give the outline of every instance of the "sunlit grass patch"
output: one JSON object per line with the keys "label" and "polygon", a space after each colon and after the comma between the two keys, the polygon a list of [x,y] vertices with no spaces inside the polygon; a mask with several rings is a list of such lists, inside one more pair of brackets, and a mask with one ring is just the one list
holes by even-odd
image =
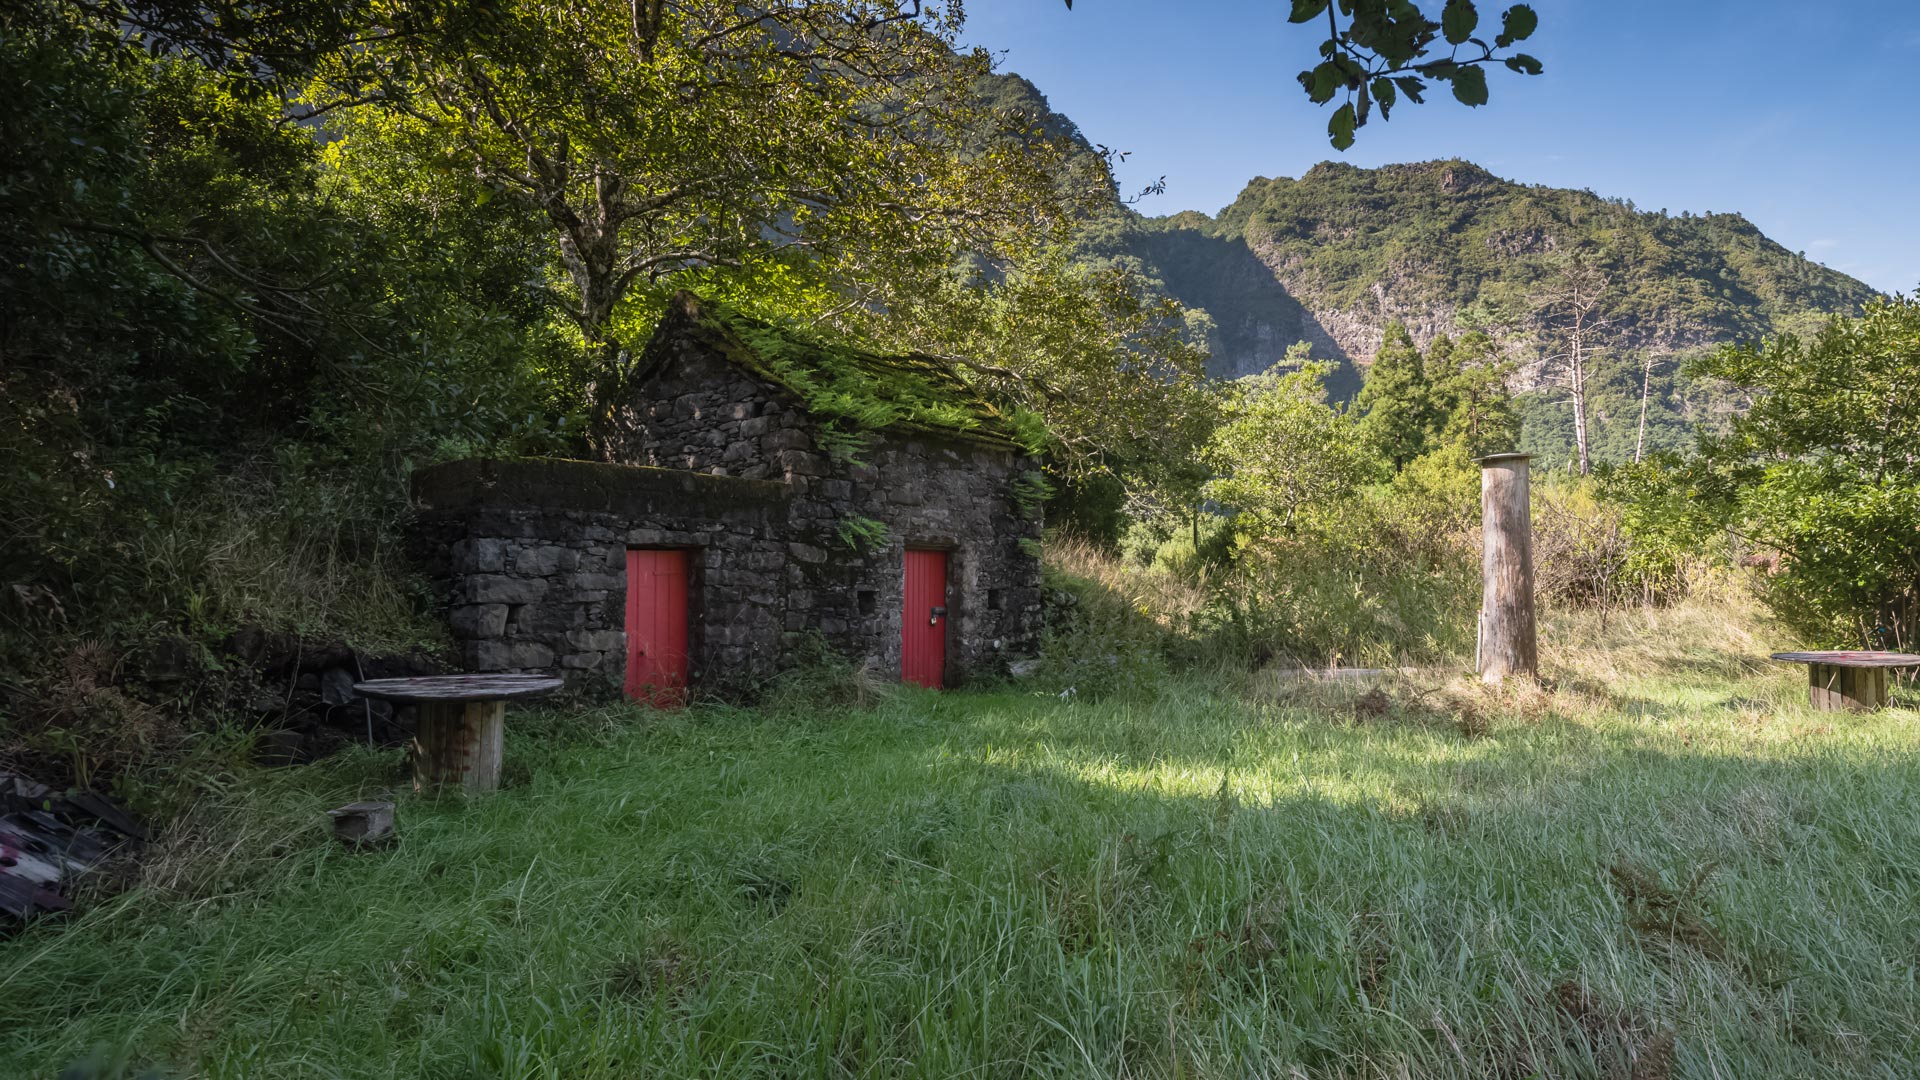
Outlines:
{"label": "sunlit grass patch", "polygon": [[1911,811],[1920,718],[1904,708],[1859,718],[1809,712],[1797,670],[1741,666],[1746,641],[1709,634],[1712,616],[1679,612],[1633,624],[1617,612],[1583,661],[1549,651],[1551,691],[1485,691],[1445,675],[1290,700],[1248,699],[1213,680],[1169,684],[1141,699],[1091,701],[1036,687],[984,694],[887,693],[870,707],[516,713],[509,725],[513,784],[487,800],[400,798],[401,842],[387,852],[348,854],[325,839],[321,808],[394,787],[393,761],[371,753],[256,777],[184,824],[139,889],[0,945],[0,1075],[47,1075],[93,1050],[212,1077],[1002,1076],[1901,1076],[1914,1074],[1920,827]]}

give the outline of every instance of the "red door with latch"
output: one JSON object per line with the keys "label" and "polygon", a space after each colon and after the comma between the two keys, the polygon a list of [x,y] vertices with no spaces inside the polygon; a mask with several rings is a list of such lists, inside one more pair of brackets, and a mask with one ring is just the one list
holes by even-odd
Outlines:
{"label": "red door with latch", "polygon": [[629,549],[627,556],[627,591],[626,614],[627,656],[625,692],[628,697],[659,707],[676,707],[686,703],[688,675],[688,552],[674,549]]}
{"label": "red door with latch", "polygon": [[924,687],[939,688],[944,684],[947,620],[947,552],[937,550],[909,549],[905,552],[905,598],[903,620],[902,679]]}

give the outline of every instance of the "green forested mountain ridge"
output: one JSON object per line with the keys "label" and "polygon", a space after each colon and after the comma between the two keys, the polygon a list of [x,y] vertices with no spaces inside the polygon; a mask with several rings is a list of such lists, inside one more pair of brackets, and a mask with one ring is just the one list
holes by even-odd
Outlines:
{"label": "green forested mountain ridge", "polygon": [[[1364,169],[1328,161],[1298,178],[1256,179],[1214,219],[1190,212],[1141,222],[1139,248],[1147,254],[1192,243],[1190,233],[1244,247],[1315,323],[1303,337],[1320,337],[1362,364],[1377,348],[1387,322],[1405,322],[1418,341],[1459,329],[1463,313],[1477,309],[1520,327],[1530,322],[1533,294],[1551,271],[1554,256],[1577,247],[1591,253],[1613,282],[1604,306],[1618,347],[1662,350],[1766,335],[1795,327],[1811,315],[1853,311],[1876,293],[1871,287],[1783,248],[1738,213],[1674,216],[1583,191],[1513,183],[1465,161],[1452,160]],[[1177,259],[1163,266],[1165,280],[1175,295],[1199,300],[1245,272],[1239,265],[1215,270]],[[1253,338],[1223,341],[1222,367],[1236,374],[1270,363]],[[1245,321],[1242,313],[1213,312],[1224,328]],[[1275,326],[1289,325],[1292,312],[1280,311]]]}
{"label": "green forested mountain ridge", "polygon": [[[1670,215],[1586,191],[1515,183],[1462,159],[1366,168],[1324,161],[1299,178],[1256,178],[1217,217],[1191,211],[1144,218],[1117,200],[1113,213],[1090,225],[1081,245],[1091,257],[1135,257],[1188,306],[1206,309],[1217,322],[1218,373],[1238,375],[1262,370],[1300,339],[1364,364],[1378,347],[1386,323],[1398,319],[1423,343],[1438,333],[1456,331],[1466,310],[1528,322],[1533,294],[1558,254],[1578,247],[1591,252],[1614,281],[1607,309],[1622,347],[1653,343],[1665,349],[1769,334],[1796,327],[1807,316],[1854,311],[1876,290],[1774,243],[1740,213]],[[998,107],[1025,114],[1042,131],[1086,141],[1071,119],[1053,110],[1041,90],[1017,74],[982,79],[981,92]]]}
{"label": "green forested mountain ridge", "polygon": [[[1229,379],[1265,371],[1299,340],[1339,366],[1327,385],[1337,397],[1352,397],[1390,322],[1402,322],[1420,345],[1475,325],[1489,329],[1516,370],[1512,388],[1520,394],[1528,448],[1559,461],[1572,444],[1562,373],[1548,359],[1562,348],[1539,301],[1558,264],[1571,252],[1584,253],[1609,279],[1598,314],[1608,324],[1594,342],[1588,409],[1596,460],[1629,458],[1639,437],[1640,396],[1649,361],[1646,447],[1654,449],[1688,443],[1691,429],[1722,420],[1735,406],[1720,387],[1686,377],[1679,359],[1717,344],[1800,330],[1827,314],[1856,312],[1875,292],[1870,286],[1785,249],[1739,213],[1671,214],[1585,191],[1515,183],[1462,159],[1366,168],[1324,161],[1299,178],[1256,178],[1217,217],[1195,212],[1145,218],[1120,198],[1084,225],[1078,243],[1080,258],[1128,262],[1212,322],[1210,372]],[[981,92],[997,105],[1024,115],[1043,133],[1073,137],[1098,152],[1032,83],[1010,73],[981,80]]]}
{"label": "green forested mountain ridge", "polygon": [[1595,461],[1630,460],[1641,441],[1641,392],[1646,388],[1646,450],[1684,446],[1700,426],[1718,426],[1737,406],[1720,385],[1688,377],[1680,359],[1714,345],[1803,329],[1824,315],[1855,312],[1876,292],[1865,284],[1781,247],[1738,213],[1675,216],[1584,191],[1513,183],[1466,161],[1450,160],[1367,169],[1323,162],[1298,179],[1256,179],[1214,219],[1193,212],[1139,221],[1130,244],[1178,299],[1207,308],[1216,324],[1212,370],[1233,377],[1265,369],[1295,340],[1308,340],[1326,357],[1367,364],[1390,322],[1403,322],[1421,345],[1473,325],[1489,326],[1516,370],[1511,387],[1520,397],[1525,447],[1558,466],[1572,456],[1573,428],[1563,366],[1552,361],[1565,345],[1539,300],[1568,254],[1578,251],[1603,271],[1607,282],[1596,313],[1606,324],[1592,342],[1587,415]]}

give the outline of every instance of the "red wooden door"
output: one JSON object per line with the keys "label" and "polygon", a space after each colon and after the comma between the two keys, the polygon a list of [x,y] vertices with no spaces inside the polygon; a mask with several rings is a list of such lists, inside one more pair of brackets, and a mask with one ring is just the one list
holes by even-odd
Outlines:
{"label": "red wooden door", "polygon": [[628,697],[660,707],[675,707],[685,703],[688,678],[688,558],[685,550],[629,549],[627,556],[627,595],[626,612],[627,656],[625,691]]}
{"label": "red wooden door", "polygon": [[902,679],[925,687],[938,688],[944,684],[947,620],[947,552],[934,550],[908,549],[905,553],[905,597],[903,618]]}

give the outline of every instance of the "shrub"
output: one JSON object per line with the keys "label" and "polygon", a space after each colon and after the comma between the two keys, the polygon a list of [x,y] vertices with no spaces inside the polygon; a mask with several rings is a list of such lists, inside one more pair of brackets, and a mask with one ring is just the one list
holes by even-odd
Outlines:
{"label": "shrub", "polygon": [[1267,537],[1247,541],[1237,555],[1234,569],[1217,594],[1215,606],[1248,657],[1256,662],[1278,660],[1302,666],[1391,666],[1462,658],[1471,647],[1477,568],[1462,535],[1418,535],[1371,501],[1357,505],[1341,529],[1295,538]]}
{"label": "shrub", "polygon": [[1810,342],[1788,335],[1757,346],[1729,347],[1694,365],[1697,373],[1727,380],[1753,403],[1725,437],[1703,439],[1694,454],[1661,456],[1609,478],[1627,506],[1629,531],[1654,551],[1711,551],[1730,535],[1769,569],[1759,588],[1769,607],[1809,641],[1826,645],[1906,648],[1920,636],[1920,462],[1911,451],[1920,436],[1920,413],[1912,405],[1920,385],[1920,300],[1898,297],[1872,302],[1859,319],[1833,319]]}
{"label": "shrub", "polygon": [[1206,604],[1204,591],[1165,571],[1140,567],[1106,553],[1090,541],[1068,533],[1051,533],[1044,544],[1045,612],[1042,673],[1052,685],[1090,696],[1137,695],[1151,692],[1169,672],[1172,659],[1183,650],[1195,618]]}

